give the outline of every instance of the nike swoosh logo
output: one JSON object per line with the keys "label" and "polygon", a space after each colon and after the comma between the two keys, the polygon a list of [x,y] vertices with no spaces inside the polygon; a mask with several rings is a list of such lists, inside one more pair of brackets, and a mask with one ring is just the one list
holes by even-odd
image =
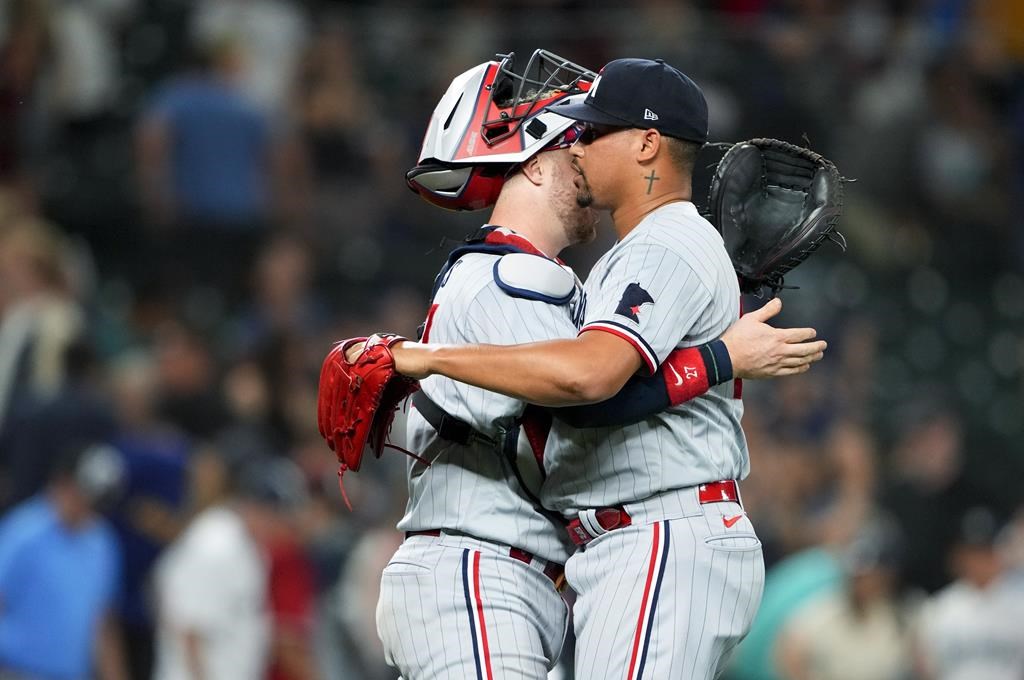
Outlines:
{"label": "nike swoosh logo", "polygon": [[740,514],[733,517],[729,518],[723,516],[722,521],[726,528],[730,528],[734,525],[745,515]]}
{"label": "nike swoosh logo", "polygon": [[679,373],[676,370],[672,364],[668,363],[667,365],[671,372],[675,375],[676,379],[675,385],[677,386],[682,384],[683,380]]}

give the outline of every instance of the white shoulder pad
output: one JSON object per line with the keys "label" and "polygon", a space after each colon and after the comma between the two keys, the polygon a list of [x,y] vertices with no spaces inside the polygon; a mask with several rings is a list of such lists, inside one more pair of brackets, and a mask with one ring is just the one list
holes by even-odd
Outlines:
{"label": "white shoulder pad", "polygon": [[573,298],[576,280],[572,270],[544,257],[525,253],[511,253],[498,258],[493,269],[495,282],[507,295],[559,305],[565,304]]}

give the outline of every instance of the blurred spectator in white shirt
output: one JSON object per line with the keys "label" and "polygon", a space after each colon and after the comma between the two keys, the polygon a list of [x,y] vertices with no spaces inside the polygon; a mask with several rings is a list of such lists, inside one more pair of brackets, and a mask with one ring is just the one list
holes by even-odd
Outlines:
{"label": "blurred spectator in white shirt", "polygon": [[155,581],[158,609],[156,680],[257,680],[266,673],[270,630],[267,602],[267,566],[253,534],[251,504],[239,496],[229,480],[237,478],[239,461],[228,461],[224,453],[210,447],[193,453],[192,482],[195,500],[205,505],[161,558],[157,566]]}
{"label": "blurred spectator in white shirt", "polygon": [[957,527],[957,537],[950,553],[951,569],[958,579],[926,601],[919,618],[917,647],[920,676],[928,680],[1020,680],[1024,675],[1024,589],[1020,580],[1014,578],[1002,550],[1002,524],[996,512],[986,507],[975,507],[965,512]]}
{"label": "blurred spectator in white shirt", "polygon": [[777,659],[780,675],[788,680],[899,680],[906,678],[911,666],[910,646],[903,612],[894,595],[900,552],[900,539],[894,526],[880,518],[868,522],[841,555],[841,564],[845,573],[845,587],[812,599],[791,616],[777,644]]}
{"label": "blurred spectator in white shirt", "polygon": [[77,0],[73,2],[53,2],[52,26],[54,37],[54,74],[51,104],[56,114],[66,120],[91,118],[108,112],[116,102],[121,84],[121,60],[117,38],[119,29],[132,15],[137,0]]}

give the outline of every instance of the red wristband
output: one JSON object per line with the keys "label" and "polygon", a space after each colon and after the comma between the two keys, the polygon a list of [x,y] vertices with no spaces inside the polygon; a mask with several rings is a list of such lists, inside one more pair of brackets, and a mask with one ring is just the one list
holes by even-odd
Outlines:
{"label": "red wristband", "polygon": [[697,347],[674,350],[666,359],[663,374],[670,405],[678,405],[703,394],[711,387],[733,379],[732,363],[726,346],[719,338]]}
{"label": "red wristband", "polygon": [[664,364],[665,368],[663,374],[670,403],[673,406],[681,404],[706,392],[710,387],[707,367],[699,347],[674,350],[667,358]]}

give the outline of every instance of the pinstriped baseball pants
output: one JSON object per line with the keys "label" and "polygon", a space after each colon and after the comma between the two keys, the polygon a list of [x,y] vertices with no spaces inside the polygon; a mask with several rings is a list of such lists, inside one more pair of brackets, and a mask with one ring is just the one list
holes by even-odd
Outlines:
{"label": "pinstriped baseball pants", "polygon": [[401,673],[403,680],[500,680],[505,679],[544,680],[558,659],[567,630],[568,607],[543,570],[543,562],[535,560],[530,566],[509,556],[507,547],[471,538],[444,534],[440,537],[414,536],[406,539],[383,571],[376,626],[384,647],[387,662]]}
{"label": "pinstriped baseball pants", "polygon": [[599,536],[567,561],[565,578],[578,594],[573,613],[577,640],[575,664],[576,677],[591,680],[712,680],[722,669],[729,654],[748,631],[760,603],[764,584],[764,565],[760,542],[739,503],[726,502],[704,505],[688,502],[682,516],[658,521],[627,505],[634,524]]}

